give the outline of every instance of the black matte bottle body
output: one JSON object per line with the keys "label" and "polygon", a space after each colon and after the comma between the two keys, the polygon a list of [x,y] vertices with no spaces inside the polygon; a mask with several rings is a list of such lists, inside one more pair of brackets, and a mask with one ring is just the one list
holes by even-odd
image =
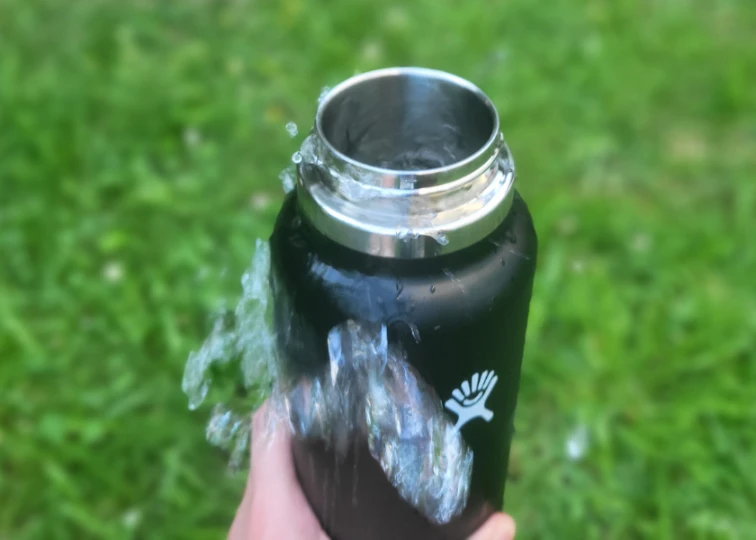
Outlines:
{"label": "black matte bottle body", "polygon": [[[502,508],[529,306],[536,262],[537,240],[531,217],[523,200],[516,194],[504,221],[486,237],[459,251],[434,257],[407,260],[375,256],[351,250],[322,235],[301,212],[296,193],[286,199],[271,238],[272,263],[277,299],[275,315],[280,338],[279,345],[291,369],[305,374],[321,372],[328,363],[327,336],[331,328],[350,319],[385,323],[391,340],[401,342],[412,365],[434,389],[443,403],[457,396],[460,403],[473,402],[485,392],[485,407],[491,414],[469,418],[458,427],[474,454],[470,498],[465,511],[446,526],[433,526],[400,497],[360,440],[346,458],[341,458],[317,441],[294,440],[293,451],[298,478],[305,494],[324,529],[333,540],[410,539],[464,539],[480,526],[491,513]],[[447,407],[450,421],[465,420]],[[485,373],[490,387],[482,387]]]}

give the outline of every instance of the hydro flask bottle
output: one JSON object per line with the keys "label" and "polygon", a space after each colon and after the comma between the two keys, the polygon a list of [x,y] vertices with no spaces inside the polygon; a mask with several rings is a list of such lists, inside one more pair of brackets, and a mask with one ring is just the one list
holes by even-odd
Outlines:
{"label": "hydro flask bottle", "polygon": [[355,440],[346,456],[339,456],[323,441],[294,438],[293,458],[301,487],[327,534],[334,540],[465,539],[494,512],[502,508],[530,298],[536,264],[537,238],[528,208],[514,189],[514,163],[501,134],[497,111],[488,97],[470,82],[443,72],[417,68],[390,68],[358,75],[333,88],[319,104],[312,133],[299,158],[296,189],[286,198],[270,241],[276,299],[274,314],[280,348],[290,370],[313,374],[328,364],[327,340],[330,329],[348,320],[386,324],[389,341],[402,344],[407,361],[434,390],[474,457],[466,509],[445,525],[433,524],[401,498],[361,440]]}

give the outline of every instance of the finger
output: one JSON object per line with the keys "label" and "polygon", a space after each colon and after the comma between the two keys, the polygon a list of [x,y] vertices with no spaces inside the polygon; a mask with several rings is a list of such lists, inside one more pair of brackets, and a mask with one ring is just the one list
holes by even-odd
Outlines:
{"label": "finger", "polygon": [[514,520],[506,514],[502,513],[496,513],[487,520],[485,524],[472,535],[468,540],[510,540],[514,539],[516,528]]}
{"label": "finger", "polygon": [[261,480],[267,480],[271,475],[271,471],[275,471],[275,478],[281,481],[276,483],[291,489],[298,486],[291,456],[290,446],[291,442],[289,430],[284,419],[277,416],[271,409],[270,404],[266,401],[253,416],[250,477],[252,487],[257,486]]}
{"label": "finger", "polygon": [[[300,488],[291,456],[291,443],[288,427],[283,419],[271,417],[267,403],[254,415],[251,457],[251,465],[246,492],[232,529],[230,537],[234,540],[318,540],[327,539]],[[240,530],[246,531],[243,537],[237,534]]]}

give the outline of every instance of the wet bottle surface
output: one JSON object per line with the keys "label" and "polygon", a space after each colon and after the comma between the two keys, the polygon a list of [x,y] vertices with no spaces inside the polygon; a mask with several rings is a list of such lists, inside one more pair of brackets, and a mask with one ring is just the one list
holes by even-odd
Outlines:
{"label": "wet bottle surface", "polygon": [[440,529],[430,524],[398,496],[368,452],[359,442],[344,461],[316,441],[296,441],[294,451],[296,468],[302,488],[328,534],[335,540],[382,538],[465,538],[502,504],[529,305],[535,269],[537,244],[531,217],[523,200],[517,194],[505,220],[493,233],[477,243],[455,253],[419,260],[399,260],[372,256],[343,247],[322,235],[301,214],[295,194],[287,198],[270,241],[277,298],[287,298],[291,304],[276,310],[276,327],[282,330],[279,344],[294,371],[316,373],[328,365],[327,336],[331,328],[349,319],[382,322],[388,326],[389,339],[402,342],[409,361],[445,402],[458,390],[471,402],[488,388],[472,389],[473,377],[480,383],[483,372],[494,372],[496,380],[484,403],[493,414],[489,421],[480,417],[472,418],[459,429],[475,454],[469,504],[464,514]]}
{"label": "wet bottle surface", "polygon": [[[341,344],[332,359],[328,333],[351,320],[367,327],[378,323],[389,345],[403,349],[403,368],[422,383],[431,408],[413,405],[418,392],[403,386],[394,387],[383,401],[366,401],[364,422],[371,432],[355,432],[344,456],[318,436],[295,436],[292,451],[299,481],[311,506],[332,540],[415,539],[465,539],[502,505],[537,248],[534,227],[526,205],[514,190],[514,164],[499,128],[499,118],[490,99],[472,84],[450,74],[417,68],[395,68],[359,75],[337,86],[320,102],[313,131],[299,154],[296,192],[286,198],[270,241],[276,334],[285,378],[310,384],[309,395],[317,394],[317,377],[326,372],[335,381],[341,372]],[[448,436],[473,460],[455,461]],[[453,501],[441,514],[426,502],[445,499],[449,493]],[[448,476],[438,468],[446,467],[453,472],[451,484],[435,482]],[[333,403],[341,403],[341,388],[327,398]],[[379,441],[381,463],[370,454]],[[370,357],[370,365],[380,368],[380,359]],[[388,427],[376,436],[375,426]]]}

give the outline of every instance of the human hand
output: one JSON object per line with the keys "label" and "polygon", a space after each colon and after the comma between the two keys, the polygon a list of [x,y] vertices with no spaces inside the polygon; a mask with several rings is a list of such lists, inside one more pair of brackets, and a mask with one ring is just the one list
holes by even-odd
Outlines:
{"label": "human hand", "polygon": [[[254,415],[250,471],[245,492],[228,536],[229,540],[328,540],[299,486],[291,455],[290,434],[284,422],[278,420],[271,436],[266,435],[272,430],[266,428],[265,405]],[[502,513],[496,513],[468,540],[513,540],[515,531],[515,524],[511,517]]]}
{"label": "human hand", "polygon": [[267,403],[254,414],[251,447],[251,466],[243,499],[238,509],[228,537],[229,540],[329,540],[311,509],[299,485],[292,459],[289,430],[283,421],[275,420],[274,429],[270,429],[266,415]]}

